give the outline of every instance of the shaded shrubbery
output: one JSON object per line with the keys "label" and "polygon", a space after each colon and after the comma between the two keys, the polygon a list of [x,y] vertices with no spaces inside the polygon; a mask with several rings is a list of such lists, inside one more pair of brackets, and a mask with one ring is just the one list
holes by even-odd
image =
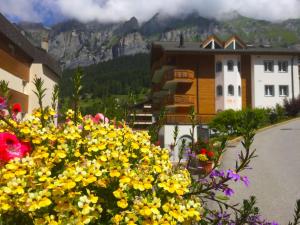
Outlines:
{"label": "shaded shrubbery", "polygon": [[284,107],[287,115],[292,117],[297,116],[300,112],[300,94],[297,98],[291,99],[285,99],[284,102]]}

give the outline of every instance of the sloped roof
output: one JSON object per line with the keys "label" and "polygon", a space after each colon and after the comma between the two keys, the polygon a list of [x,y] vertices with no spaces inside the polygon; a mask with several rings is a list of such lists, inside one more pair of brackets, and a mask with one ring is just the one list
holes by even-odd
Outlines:
{"label": "sloped roof", "polygon": [[224,46],[224,42],[221,40],[215,35],[211,35],[207,37],[208,38],[204,40],[201,44],[201,46],[205,47],[208,44],[212,41],[214,40],[216,42],[222,47]]}
{"label": "sloped roof", "polygon": [[183,53],[188,52],[200,54],[238,54],[236,53],[243,54],[277,54],[296,55],[300,55],[300,49],[292,48],[263,48],[259,47],[240,49],[211,49],[203,48],[199,46],[199,42],[185,42],[183,47],[179,47],[179,43],[177,42],[169,42],[162,41],[158,42],[153,42],[152,47],[159,47],[163,49],[164,51],[169,52],[174,52]]}
{"label": "sloped roof", "polygon": [[0,13],[0,33],[1,33],[5,36],[13,43],[17,46],[27,55],[31,58],[32,58],[33,62],[40,63],[47,66],[50,70],[52,70],[59,78],[61,74],[61,69],[59,63],[51,56],[45,51],[36,47],[29,42],[20,32],[16,27],[12,24]]}
{"label": "sloped roof", "polygon": [[226,40],[224,44],[224,48],[225,48],[234,40],[235,40],[244,48],[248,47],[247,46],[238,36],[234,35],[232,36]]}

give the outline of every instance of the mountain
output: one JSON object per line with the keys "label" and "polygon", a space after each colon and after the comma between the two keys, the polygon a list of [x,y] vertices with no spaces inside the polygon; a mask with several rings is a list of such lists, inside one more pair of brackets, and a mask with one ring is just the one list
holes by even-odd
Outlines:
{"label": "mountain", "polygon": [[236,12],[232,12],[225,15],[222,20],[211,19],[202,17],[195,13],[183,16],[168,16],[157,14],[147,21],[141,24],[134,16],[128,21],[117,23],[109,23],[105,24],[94,21],[86,23],[82,23],[75,20],[71,20],[59,23],[49,28],[45,27],[41,24],[19,23],[18,26],[29,40],[39,46],[43,37],[48,37],[49,41],[49,53],[59,60],[64,68],[73,68],[79,66],[87,66],[112,59],[127,55],[133,55],[137,53],[148,53],[151,42],[156,40],[169,41],[178,41],[180,32],[182,33],[186,41],[200,41],[209,35],[214,33],[224,39],[233,34],[237,34],[245,41],[255,45],[266,44],[271,44],[275,46],[289,47],[294,45],[299,46],[300,42],[300,19],[288,20],[274,23],[274,22],[253,19],[241,15]]}

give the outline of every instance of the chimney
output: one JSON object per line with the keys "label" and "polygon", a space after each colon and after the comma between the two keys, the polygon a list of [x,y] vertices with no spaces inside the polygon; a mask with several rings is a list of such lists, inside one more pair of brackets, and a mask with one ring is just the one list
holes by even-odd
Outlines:
{"label": "chimney", "polygon": [[184,47],[184,40],[183,33],[180,33],[180,41],[179,46],[180,48]]}
{"label": "chimney", "polygon": [[43,48],[47,53],[49,49],[48,39],[49,38],[46,37],[42,38],[41,45],[42,50]]}

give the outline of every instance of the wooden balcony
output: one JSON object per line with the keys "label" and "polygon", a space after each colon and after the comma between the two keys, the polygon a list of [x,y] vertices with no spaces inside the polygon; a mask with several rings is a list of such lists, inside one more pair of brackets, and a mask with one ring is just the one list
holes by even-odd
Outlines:
{"label": "wooden balcony", "polygon": [[167,71],[165,75],[165,80],[168,81],[173,80],[184,81],[188,80],[186,81],[192,82],[195,76],[194,77],[194,72],[191,70],[174,69],[173,70]]}
{"label": "wooden balcony", "polygon": [[[166,117],[166,124],[191,124],[191,120],[188,114],[167,114]],[[210,122],[215,115],[196,115],[196,123],[198,124],[202,123],[201,124]]]}
{"label": "wooden balcony", "polygon": [[179,83],[183,83],[190,84],[193,82],[195,76],[193,71],[191,70],[173,69],[166,71],[162,80],[162,85],[164,89],[168,89],[170,86],[175,85]]}
{"label": "wooden balcony", "polygon": [[167,108],[184,107],[189,107],[194,105],[195,100],[195,96],[193,95],[172,95],[167,97],[164,99],[163,104]]}

